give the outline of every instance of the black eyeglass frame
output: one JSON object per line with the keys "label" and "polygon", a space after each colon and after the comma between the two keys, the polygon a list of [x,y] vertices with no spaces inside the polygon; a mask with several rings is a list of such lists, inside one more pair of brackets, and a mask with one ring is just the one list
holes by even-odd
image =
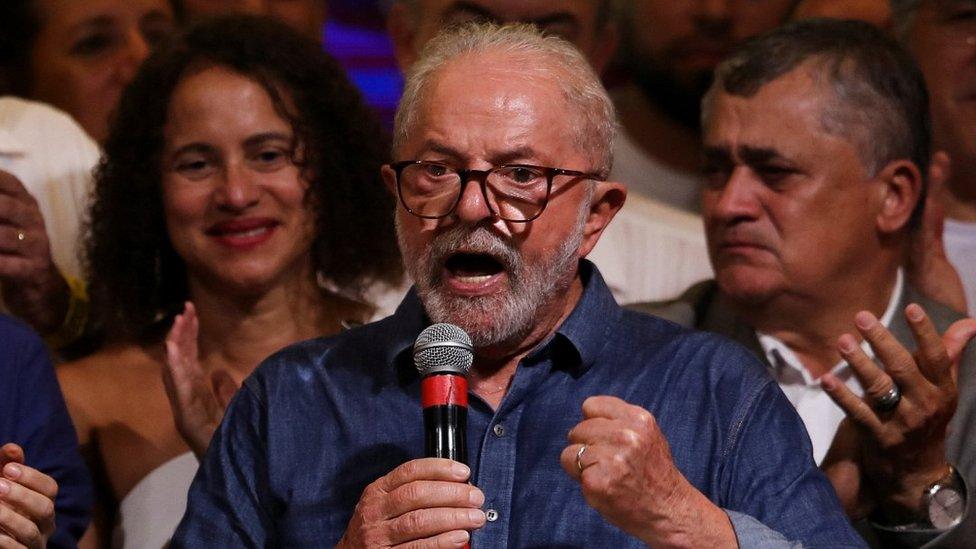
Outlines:
{"label": "black eyeglass frame", "polygon": [[[579,179],[589,179],[597,181],[605,181],[606,177],[599,174],[572,170],[527,164],[507,164],[493,167],[487,170],[469,169],[456,169],[439,162],[416,160],[406,160],[392,163],[386,165],[395,172],[397,192],[400,202],[409,213],[417,217],[425,219],[441,219],[452,214],[456,209],[472,176],[478,176],[478,182],[487,207],[492,216],[513,223],[528,223],[538,218],[546,208],[551,194],[554,177],[560,175],[570,176]],[[512,168],[524,168],[542,171],[547,179],[546,195],[537,213],[528,219],[520,220],[506,219],[492,209],[490,200],[487,193],[487,177],[491,172]],[[402,170],[413,165],[426,165],[441,166],[457,173],[460,178],[460,187],[455,200],[447,212],[441,215],[423,215],[410,208],[403,195],[401,179]]]}

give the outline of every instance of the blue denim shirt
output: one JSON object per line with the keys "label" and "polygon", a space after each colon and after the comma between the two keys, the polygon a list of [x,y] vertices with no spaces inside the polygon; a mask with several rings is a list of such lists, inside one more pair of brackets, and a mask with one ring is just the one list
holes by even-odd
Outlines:
{"label": "blue denim shirt", "polygon": [[[483,508],[497,518],[472,534],[474,547],[637,547],[643,544],[611,525],[584,502],[579,485],[562,470],[559,459],[568,431],[582,419],[581,403],[591,395],[614,395],[652,411],[668,440],[675,463],[692,484],[729,513],[742,547],[790,546],[861,547],[863,543],[849,525],[829,484],[812,461],[810,443],[798,416],[761,365],[748,351],[718,336],[688,331],[663,320],[620,309],[593,265],[581,263],[585,291],[573,312],[553,335],[519,363],[511,388],[496,411],[470,394],[467,441],[473,482],[487,495]],[[313,340],[287,348],[262,364],[235,397],[191,487],[186,514],[174,537],[174,547],[263,546],[331,546],[341,538],[364,486],[406,461],[423,456],[424,444],[418,377],[412,365],[411,344],[428,322],[417,296],[411,292],[392,317],[330,338]]]}
{"label": "blue denim shirt", "polygon": [[0,315],[0,445],[13,441],[23,447],[27,464],[54,478],[59,488],[55,503],[55,530],[48,542],[49,548],[74,548],[89,524],[93,494],[89,474],[78,448],[77,436],[66,407],[47,349],[39,337],[25,325],[9,317]]}

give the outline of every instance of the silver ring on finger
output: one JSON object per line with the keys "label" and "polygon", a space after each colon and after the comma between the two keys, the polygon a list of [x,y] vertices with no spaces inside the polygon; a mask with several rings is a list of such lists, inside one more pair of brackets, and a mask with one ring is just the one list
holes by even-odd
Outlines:
{"label": "silver ring on finger", "polygon": [[883,395],[877,399],[874,406],[877,411],[882,412],[889,412],[896,409],[901,399],[901,392],[899,386],[893,382],[891,388]]}
{"label": "silver ring on finger", "polygon": [[21,231],[20,230],[17,234],[17,240],[20,241],[24,241],[26,237],[26,236],[25,232]]}
{"label": "silver ring on finger", "polygon": [[587,444],[582,444],[576,455],[576,464],[578,468],[579,473],[582,475],[584,468],[583,463],[582,465],[581,459],[583,455],[587,448]]}

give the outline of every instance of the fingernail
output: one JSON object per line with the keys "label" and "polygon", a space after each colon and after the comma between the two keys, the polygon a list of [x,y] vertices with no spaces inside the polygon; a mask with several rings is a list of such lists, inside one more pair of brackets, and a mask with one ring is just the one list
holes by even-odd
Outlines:
{"label": "fingernail", "polygon": [[876,321],[874,315],[866,311],[860,311],[855,317],[855,323],[859,328],[864,329],[868,329],[872,327]]}
{"label": "fingernail", "polygon": [[5,476],[11,479],[16,479],[20,477],[22,473],[22,470],[19,465],[12,463],[8,463],[4,468],[4,472]]}
{"label": "fingernail", "polygon": [[481,507],[485,500],[484,494],[479,490],[476,489],[469,492],[469,503],[476,507]]}
{"label": "fingernail", "polygon": [[469,509],[468,512],[468,517],[470,521],[474,522],[481,523],[485,521],[485,516],[484,512],[479,509]]}
{"label": "fingernail", "polygon": [[10,492],[10,486],[8,482],[3,480],[0,480],[0,495],[4,495]]}
{"label": "fingernail", "polygon": [[848,334],[843,334],[839,339],[839,347],[842,353],[849,354],[855,351],[857,345],[856,342],[852,336]]}
{"label": "fingernail", "polygon": [[821,378],[821,386],[824,390],[829,391],[833,390],[835,387],[834,380],[829,377],[825,376]]}
{"label": "fingernail", "polygon": [[456,544],[460,544],[468,542],[470,536],[467,531],[458,531],[450,533],[449,538],[451,542]]}
{"label": "fingernail", "polygon": [[906,309],[906,313],[909,319],[914,322],[920,322],[924,317],[924,312],[920,306],[912,302]]}
{"label": "fingernail", "polygon": [[455,461],[452,465],[451,471],[454,476],[461,479],[466,479],[470,475],[470,471],[469,467],[465,465]]}

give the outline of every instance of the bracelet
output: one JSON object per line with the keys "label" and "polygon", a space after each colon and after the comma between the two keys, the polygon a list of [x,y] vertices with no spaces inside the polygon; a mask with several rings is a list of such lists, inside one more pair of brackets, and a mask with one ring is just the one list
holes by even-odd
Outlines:
{"label": "bracelet", "polygon": [[50,348],[57,350],[62,349],[75,342],[84,334],[88,319],[90,303],[85,282],[77,278],[66,275],[64,277],[68,285],[70,294],[68,308],[65,318],[61,326],[54,332],[45,336],[44,340]]}

